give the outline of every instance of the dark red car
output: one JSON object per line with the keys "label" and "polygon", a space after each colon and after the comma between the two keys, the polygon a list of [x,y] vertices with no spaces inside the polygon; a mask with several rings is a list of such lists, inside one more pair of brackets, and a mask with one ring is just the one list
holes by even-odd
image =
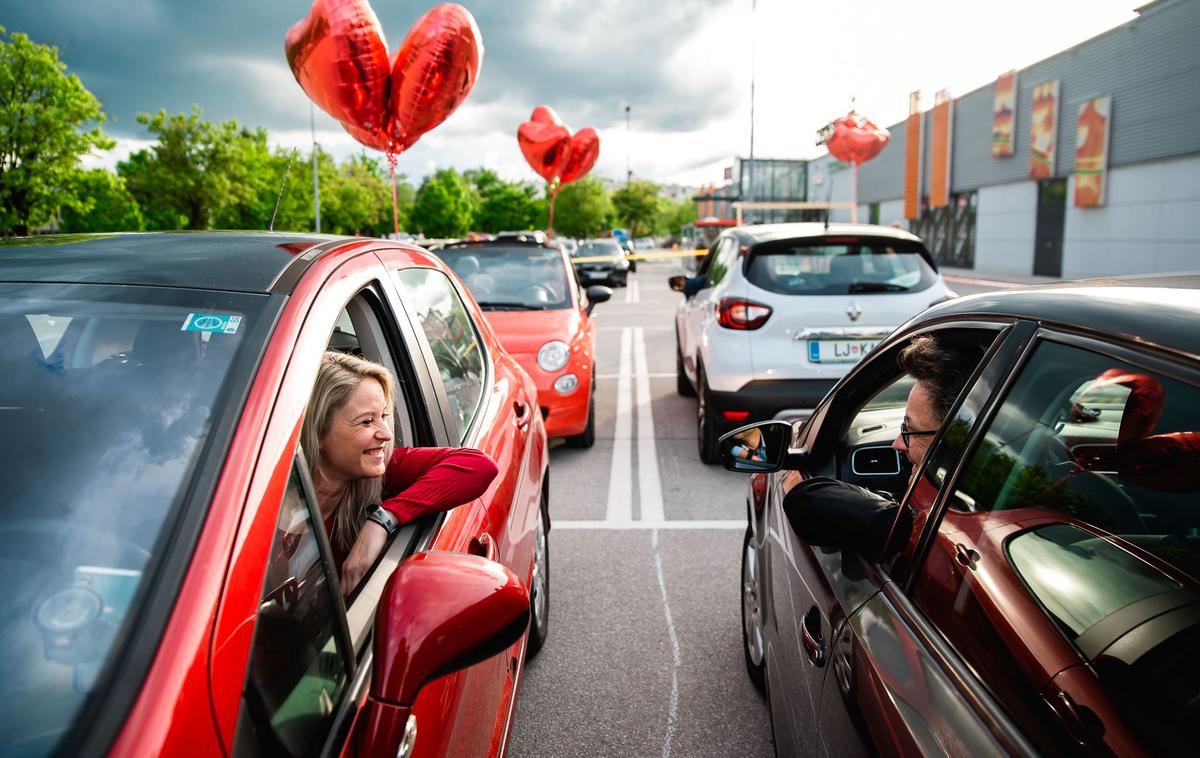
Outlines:
{"label": "dark red car", "polygon": [[[7,585],[0,620],[0,753],[28,755],[499,755],[505,751],[525,658],[545,640],[548,616],[548,456],[535,388],[437,258],[410,246],[385,241],[278,234],[154,234],[37,238],[0,243],[0,493],[0,560]],[[401,527],[355,592],[343,599],[322,521],[297,441],[321,356],[330,347],[388,364],[400,381],[394,414],[397,445],[472,446],[490,453],[501,473],[480,499]]]}
{"label": "dark red car", "polygon": [[[1200,736],[1200,438],[1200,276],[1160,276],[989,293],[936,306],[902,326],[838,383],[803,426],[770,421],[728,434],[721,443],[727,468],[753,473],[747,503],[748,526],[743,547],[743,625],[747,668],[768,694],[779,755],[1194,754]],[[973,356],[971,377],[939,430],[915,478],[906,459],[893,447],[912,380],[897,367],[897,352],[924,333]],[[814,525],[802,517],[819,503],[807,494],[822,475],[881,492],[898,503],[871,511],[886,517],[876,540],[844,508]]]}

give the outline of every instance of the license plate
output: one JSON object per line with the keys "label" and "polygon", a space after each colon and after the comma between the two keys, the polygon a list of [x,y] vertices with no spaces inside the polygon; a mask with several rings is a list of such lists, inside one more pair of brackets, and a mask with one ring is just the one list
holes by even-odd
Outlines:
{"label": "license plate", "polygon": [[856,363],[877,344],[879,340],[808,340],[808,356],[811,363]]}

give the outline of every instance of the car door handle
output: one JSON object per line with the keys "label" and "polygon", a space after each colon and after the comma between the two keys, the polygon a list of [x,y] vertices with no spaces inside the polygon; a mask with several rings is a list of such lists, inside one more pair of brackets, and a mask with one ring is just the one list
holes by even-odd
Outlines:
{"label": "car door handle", "polygon": [[526,403],[519,400],[514,400],[513,405],[514,411],[516,415],[516,424],[519,429],[523,429],[528,426],[530,419],[529,407]]}
{"label": "car door handle", "polygon": [[479,556],[495,562],[496,556],[496,549],[494,541],[489,533],[484,532],[470,540],[468,553]]}
{"label": "car door handle", "polygon": [[955,545],[955,559],[961,565],[972,570],[976,569],[976,564],[980,557],[979,553],[972,549],[967,548],[964,544],[959,543]]}
{"label": "car door handle", "polygon": [[[809,662],[816,667],[823,667],[826,660],[826,648],[825,643],[820,634],[820,613],[815,605],[805,616],[802,623],[802,642]],[[810,629],[814,624],[817,628],[815,633]]]}

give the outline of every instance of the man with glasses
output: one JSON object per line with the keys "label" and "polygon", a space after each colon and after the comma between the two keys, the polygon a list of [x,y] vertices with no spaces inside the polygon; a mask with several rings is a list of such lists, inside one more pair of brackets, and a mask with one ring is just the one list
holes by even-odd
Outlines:
{"label": "man with glasses", "polygon": [[909,394],[899,433],[892,447],[905,455],[912,464],[912,477],[916,476],[936,432],[949,412],[977,361],[977,356],[967,355],[964,351],[942,344],[932,335],[923,335],[916,338],[898,354],[898,362],[901,368],[916,380]]}

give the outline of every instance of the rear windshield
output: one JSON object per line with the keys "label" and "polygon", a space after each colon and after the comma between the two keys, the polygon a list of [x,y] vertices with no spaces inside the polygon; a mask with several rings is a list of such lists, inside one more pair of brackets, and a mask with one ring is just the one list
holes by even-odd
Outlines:
{"label": "rear windshield", "polygon": [[624,252],[620,244],[615,241],[592,241],[583,243],[572,253],[572,257],[581,258],[585,257],[590,258],[594,257],[599,258],[613,258],[622,256]]}
{"label": "rear windshield", "polygon": [[933,285],[937,275],[926,259],[923,245],[916,241],[888,238],[849,237],[829,237],[800,240],[784,240],[762,243],[751,249],[746,276],[751,283],[763,289],[779,294],[834,295],[909,292],[924,290]]}
{"label": "rear windshield", "polygon": [[140,588],[151,585],[164,543],[197,470],[198,456],[215,421],[224,411],[228,374],[234,356],[259,318],[266,297],[154,288],[42,285],[0,285],[0,538],[0,572],[6,580],[0,634],[0,701],[13,706],[0,709],[0,754],[43,755],[55,750],[93,688],[103,692],[104,663],[117,656],[126,632],[135,623]]}
{"label": "rear windshield", "polygon": [[508,247],[502,246],[452,247],[435,251],[455,272],[467,287],[480,306],[486,310],[528,310],[563,309],[571,307],[571,296],[568,287],[567,270],[559,250],[529,245]]}

